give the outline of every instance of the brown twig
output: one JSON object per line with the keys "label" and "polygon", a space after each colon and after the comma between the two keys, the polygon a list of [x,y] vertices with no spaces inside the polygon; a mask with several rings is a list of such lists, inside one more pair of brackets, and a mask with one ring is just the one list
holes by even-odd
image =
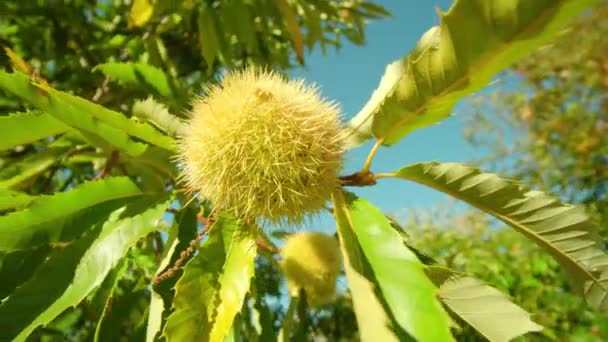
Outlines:
{"label": "brown twig", "polygon": [[198,232],[197,237],[190,242],[188,248],[180,252],[180,256],[171,267],[155,277],[153,280],[153,284],[156,286],[161,282],[174,276],[175,274],[182,266],[187,260],[196,250],[199,246],[201,241],[205,234],[207,234],[211,228],[214,221],[210,218],[206,218],[206,222],[205,226],[202,230]]}
{"label": "brown twig", "polygon": [[119,153],[117,150],[113,150],[104,167],[101,171],[101,172],[93,179],[96,180],[102,179],[107,176],[118,161],[119,157]]}
{"label": "brown twig", "polygon": [[347,186],[361,186],[359,187],[368,186],[372,186],[376,184],[376,180],[375,176],[372,172],[368,171],[360,171],[349,175],[340,177],[341,182],[342,180],[342,185]]}
{"label": "brown twig", "polygon": [[275,247],[271,245],[266,241],[263,239],[258,239],[256,242],[256,246],[261,249],[265,250],[272,254],[274,254],[278,253],[278,249]]}

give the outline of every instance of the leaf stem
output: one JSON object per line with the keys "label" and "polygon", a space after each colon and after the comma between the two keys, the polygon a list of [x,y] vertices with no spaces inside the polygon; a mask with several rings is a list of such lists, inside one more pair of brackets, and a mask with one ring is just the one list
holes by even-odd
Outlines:
{"label": "leaf stem", "polygon": [[382,144],[383,140],[381,137],[380,139],[376,140],[376,142],[373,147],[372,147],[364,164],[361,170],[361,173],[368,173],[371,167],[372,162],[375,156],[375,155]]}
{"label": "leaf stem", "polygon": [[378,174],[373,174],[374,179],[390,178],[394,178],[395,176],[395,174],[393,173],[376,173]]}

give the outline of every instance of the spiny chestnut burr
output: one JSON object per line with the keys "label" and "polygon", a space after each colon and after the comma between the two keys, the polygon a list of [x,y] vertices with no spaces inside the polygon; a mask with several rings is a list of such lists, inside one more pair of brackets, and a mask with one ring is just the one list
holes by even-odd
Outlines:
{"label": "spiny chestnut burr", "polygon": [[334,298],[335,292],[336,280],[341,268],[341,257],[338,242],[334,237],[323,233],[313,232],[300,232],[287,238],[286,243],[281,252],[283,271],[286,277],[289,291],[292,296],[297,296],[302,288],[305,292],[308,304],[313,307],[328,303]]}
{"label": "spiny chestnut burr", "polygon": [[316,87],[307,85],[301,80],[287,80],[274,72],[249,69],[226,74],[220,84],[207,87],[204,96],[197,98],[189,115],[190,121],[179,141],[179,159],[182,169],[181,178],[190,190],[211,201],[215,208],[230,211],[240,218],[262,222],[285,224],[299,224],[304,218],[321,210],[330,198],[331,192],[340,186],[339,176],[345,148],[345,135],[341,125],[338,106],[321,98]]}

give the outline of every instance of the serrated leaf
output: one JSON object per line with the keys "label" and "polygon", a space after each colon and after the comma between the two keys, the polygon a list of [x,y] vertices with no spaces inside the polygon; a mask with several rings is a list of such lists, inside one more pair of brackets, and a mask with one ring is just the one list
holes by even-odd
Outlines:
{"label": "serrated leaf", "polygon": [[141,90],[153,90],[159,95],[167,98],[172,96],[171,90],[167,76],[163,71],[151,65],[143,63],[130,63],[110,62],[95,66],[94,71],[100,71],[106,76],[124,86],[134,87]]}
{"label": "serrated leaf", "polygon": [[29,155],[23,159],[14,163],[8,165],[0,170],[0,191],[11,189],[20,189],[32,179],[46,171],[58,162],[60,156],[68,150],[65,148],[51,148],[38,152],[39,153]]}
{"label": "serrated leaf", "polygon": [[436,297],[436,288],[425,274],[423,265],[402,241],[401,237],[391,226],[390,222],[384,214],[364,199],[348,195],[345,202],[346,210],[344,214],[373,273],[377,284],[396,322],[410,335],[420,341],[453,341],[449,328],[449,318]]}
{"label": "serrated leaf", "polygon": [[[161,331],[162,325],[162,316],[165,309],[163,299],[153,288],[151,294],[146,331],[146,342],[154,342],[157,334]],[[160,263],[158,270],[154,276],[158,276],[162,270],[168,266],[175,250],[180,241],[178,239],[174,239],[170,245],[167,253]]]}
{"label": "serrated leaf", "polygon": [[136,163],[143,167],[151,169],[165,177],[170,178],[176,178],[178,175],[178,171],[172,159],[175,155],[166,150],[158,148],[154,146],[150,146],[144,153],[136,157],[130,158],[124,158],[129,162]]}
{"label": "serrated leaf", "polygon": [[439,289],[439,297],[452,313],[456,315],[490,341],[495,342],[506,342],[529,332],[541,331],[543,327],[530,320],[530,314],[512,302],[507,296],[496,289],[472,277],[456,274],[445,268],[429,267],[434,270],[435,278],[431,277]]}
{"label": "serrated leaf", "polygon": [[183,132],[185,125],[180,119],[170,113],[169,112],[167,107],[163,104],[158,102],[151,97],[150,97],[145,100],[139,100],[134,102],[132,110],[133,114],[134,115],[149,122],[159,129],[169,134],[174,137],[183,136]]}
{"label": "serrated leaf", "polygon": [[398,341],[397,337],[391,328],[392,322],[378,298],[375,291],[373,281],[371,276],[365,265],[365,261],[353,231],[352,224],[347,206],[341,192],[337,192],[332,195],[332,199],[334,204],[334,216],[336,220],[341,250],[343,256],[345,272],[348,280],[348,284],[353,299],[353,303],[359,330],[362,341],[372,341],[376,339],[379,341]]}
{"label": "serrated leaf", "polygon": [[[49,93],[49,95],[61,100],[67,105],[73,106],[82,113],[87,113],[93,116],[95,119],[106,123],[114,128],[119,129],[134,137],[138,138],[146,142],[167,150],[172,152],[176,152],[175,143],[173,139],[161,133],[149,124],[132,120],[128,118],[121,113],[113,111],[109,109],[80,97],[72,95],[68,93],[49,88],[44,90]],[[50,114],[54,115],[56,114],[49,111]]]}
{"label": "serrated leaf", "polygon": [[379,88],[361,111],[350,123],[353,136],[352,145],[356,145],[373,135],[385,145],[392,145],[414,130],[434,124],[448,117],[453,107],[458,100],[486,86],[493,76],[552,39],[563,25],[600,0],[540,0],[536,1],[518,0],[488,1],[478,0],[457,0],[447,13],[440,13],[440,25],[432,28],[423,35],[417,45],[408,55],[388,66]]}
{"label": "serrated leaf", "polygon": [[147,234],[157,229],[157,225],[170,202],[167,193],[148,197],[116,210],[105,224],[101,223],[78,240],[53,254],[36,272],[32,278],[21,286],[7,299],[0,304],[0,340],[24,341],[29,334],[38,326],[48,323],[67,308],[78,304],[94,289],[101,284],[106,276],[124,256],[130,247]]}
{"label": "serrated leaf", "polygon": [[18,113],[7,116],[0,117],[0,135],[2,138],[0,141],[0,150],[5,150],[17,146],[31,143],[50,136],[62,133],[70,129],[66,124],[45,113],[39,112],[31,112],[29,113]]}
{"label": "serrated leaf", "polygon": [[581,207],[562,204],[558,200],[539,191],[534,191],[513,181],[503,179],[494,174],[480,172],[477,168],[456,163],[442,163],[431,162],[413,164],[388,175],[409,180],[435,189],[461,200],[503,221],[549,252],[562,266],[572,274],[575,286],[580,292],[584,293],[589,305],[602,310],[608,309],[608,257],[593,234],[598,229]]}
{"label": "serrated leaf", "polygon": [[[70,126],[78,129],[82,132],[97,137],[107,144],[125,152],[132,156],[141,155],[145,150],[147,145],[132,140],[129,135],[170,151],[175,152],[175,144],[173,139],[164,135],[148,124],[132,120],[120,113],[111,110],[80,97],[56,90],[50,87],[32,84],[27,76],[17,73],[10,74],[0,71],[0,88],[11,92]],[[42,90],[46,94],[39,94]]]}
{"label": "serrated leaf", "polygon": [[123,258],[108,274],[98,288],[87,297],[88,310],[92,320],[97,321],[99,320],[107,306],[108,301],[117,284],[119,279],[123,276],[127,269],[128,263],[127,258]]}
{"label": "serrated leaf", "polygon": [[[97,109],[102,107],[97,105],[93,108],[81,108],[65,101],[54,94],[63,94],[45,87],[46,93],[41,94],[41,89],[34,85],[27,76],[19,73],[7,73],[0,70],[0,88],[12,93],[70,126],[77,129],[90,140],[94,140],[101,147],[111,146],[130,155],[135,156],[142,154],[146,150],[146,145],[132,140],[125,132],[134,122],[124,117],[116,126],[109,125],[104,114],[97,113]],[[70,95],[73,99],[76,96]]]}
{"label": "serrated leaf", "polygon": [[219,281],[218,302],[215,308],[217,312],[210,334],[210,341],[222,341],[228,334],[233,323],[234,318],[241,309],[246,295],[249,291],[251,279],[254,274],[254,261],[256,254],[255,238],[252,233],[252,227],[247,227],[244,229],[235,229],[232,236],[229,250],[227,252],[226,260]]}
{"label": "serrated leaf", "polygon": [[[240,309],[245,295],[249,288],[250,278],[253,274],[253,266],[252,247],[253,239],[250,233],[246,233],[243,226],[234,220],[227,217],[221,217],[218,221],[214,223],[207,239],[199,249],[198,254],[186,266],[183,274],[175,287],[174,312],[170,315],[165,326],[164,335],[168,342],[189,340],[204,341],[211,341],[222,340],[226,333],[225,328],[230,327],[234,318],[234,308]],[[236,258],[245,258],[240,261]]]}
{"label": "serrated leaf", "polygon": [[8,190],[0,190],[0,211],[11,209],[18,209],[26,206],[36,199],[36,196],[31,196],[25,193],[16,191]]}
{"label": "serrated leaf", "polygon": [[135,340],[140,341],[141,325],[144,321],[146,316],[146,312],[149,306],[147,289],[148,284],[143,275],[136,273],[136,276],[125,274],[119,279],[108,300],[102,316],[98,322],[95,332],[94,342],[98,342],[128,340]]}
{"label": "serrated leaf", "polygon": [[0,251],[13,251],[58,242],[69,242],[93,227],[99,222],[103,222],[112,212],[125,204],[124,200],[143,196],[141,190],[129,179],[125,177],[116,177],[98,181],[84,183],[69,191],[39,198],[26,209],[14,212],[0,218]]}
{"label": "serrated leaf", "polygon": [[[155,274],[158,275],[165,271],[170,267],[180,258],[181,252],[187,249],[192,241],[196,238],[198,225],[196,215],[199,208],[195,205],[191,205],[184,208],[175,216],[173,227],[170,232],[169,238],[167,242],[168,248]],[[165,310],[169,310],[172,306],[173,296],[172,288],[183,273],[181,269],[175,271],[172,277],[161,282],[153,287],[149,312],[146,334],[146,341],[151,342],[155,341],[155,337],[161,332]]]}
{"label": "serrated leaf", "polygon": [[119,281],[126,271],[128,267],[127,258],[123,258],[114,269],[111,270],[95,293],[95,295],[91,301],[91,305],[102,310],[97,318],[96,316],[97,326],[94,335],[94,341],[98,341],[101,328],[104,316],[106,316],[111,309],[111,303],[113,295],[119,285]]}

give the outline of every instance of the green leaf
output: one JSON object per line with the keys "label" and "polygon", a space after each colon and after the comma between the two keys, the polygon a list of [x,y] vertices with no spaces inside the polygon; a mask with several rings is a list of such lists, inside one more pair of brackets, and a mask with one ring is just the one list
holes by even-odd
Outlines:
{"label": "green leaf", "polygon": [[177,137],[183,135],[185,124],[177,117],[169,112],[167,108],[164,104],[157,102],[153,97],[149,97],[145,100],[139,100],[134,102],[132,110],[133,114],[137,117],[148,121],[160,130],[165,132],[174,137]]}
{"label": "green leaf", "polygon": [[29,183],[32,179],[46,171],[58,162],[61,155],[68,150],[65,148],[50,148],[38,153],[29,155],[23,159],[14,163],[8,165],[4,168],[0,169],[0,191],[11,189],[19,189],[24,187],[24,185]]}
{"label": "green leaf", "polygon": [[220,45],[218,38],[218,35],[213,18],[212,10],[206,5],[201,5],[198,14],[198,20],[199,44],[202,51],[202,55],[209,68],[212,69],[211,67],[216,58],[221,56]]}
{"label": "green leaf", "polygon": [[[163,299],[159,293],[152,289],[146,331],[146,342],[154,342],[157,334],[161,331],[162,325],[162,316],[165,309]],[[161,271],[170,266],[170,262],[176,248],[180,241],[178,239],[174,239],[169,248],[166,255],[161,261],[155,276],[159,275]]]}
{"label": "green leaf", "polygon": [[241,308],[245,296],[249,289],[250,279],[253,275],[253,259],[255,255],[255,241],[250,232],[234,220],[226,217],[222,217],[214,223],[208,238],[199,249],[197,256],[186,265],[183,275],[175,286],[174,311],[169,317],[165,326],[164,335],[169,342],[176,341],[194,340],[199,341],[221,340],[226,336],[236,313]]}
{"label": "green leaf", "polygon": [[36,272],[30,280],[22,285],[8,298],[0,304],[0,340],[24,341],[29,334],[38,326],[49,322],[66,309],[79,303],[93,290],[101,284],[108,273],[114,268],[127,252],[130,247],[147,234],[155,230],[170,201],[166,194],[145,197],[139,201],[116,210],[105,224],[99,224],[80,239],[53,254]]}
{"label": "green leaf", "polygon": [[530,318],[530,314],[520,307],[511,302],[509,298],[498,290],[472,277],[456,275],[447,268],[428,267],[432,269],[437,269],[441,276],[435,278],[431,277],[439,288],[439,296],[442,302],[448,307],[450,311],[471,326],[478,332],[490,341],[495,342],[506,342],[529,332],[541,331],[543,327],[533,322]]}
{"label": "green leaf", "polygon": [[97,65],[92,71],[100,71],[108,77],[116,81],[123,86],[129,86],[146,91],[154,91],[159,95],[166,98],[173,97],[167,76],[163,71],[151,65],[143,63],[125,63],[111,62]]}
{"label": "green leaf", "polygon": [[69,130],[69,126],[49,115],[41,112],[32,112],[28,113],[21,113],[0,117],[0,135],[2,138],[0,141],[0,150],[5,150],[13,147],[30,143],[54,135],[62,133]]}
{"label": "green leaf", "polygon": [[232,235],[230,247],[227,252],[226,259],[219,281],[218,299],[218,303],[214,309],[217,313],[210,334],[211,341],[219,341],[224,339],[228,335],[234,319],[236,315],[241,309],[246,295],[249,291],[251,279],[254,275],[254,261],[256,254],[255,238],[251,231],[254,227],[246,227],[243,229],[235,229]]}
{"label": "green leaf", "polygon": [[123,258],[107,275],[99,287],[86,298],[88,313],[93,321],[97,321],[102,317],[103,313],[106,309],[108,301],[116,287],[119,280],[124,274],[126,272],[128,264],[127,258]]}
{"label": "green leaf", "polygon": [[294,319],[296,315],[296,310],[299,304],[300,298],[299,296],[290,296],[289,300],[289,304],[283,321],[282,327],[280,331],[278,336],[278,340],[284,342],[288,342],[292,340],[292,333],[294,324],[296,323]]}
{"label": "green leaf", "polygon": [[141,340],[134,337],[140,333],[140,326],[146,318],[146,312],[149,306],[148,295],[147,291],[148,283],[140,270],[133,275],[133,270],[129,273],[124,273],[113,288],[111,295],[107,298],[107,302],[102,316],[98,322],[95,332],[94,341],[96,342],[128,340]]}
{"label": "green leaf", "polygon": [[221,14],[225,22],[225,26],[227,26],[235,32],[237,37],[243,45],[247,47],[247,51],[253,55],[258,54],[258,43],[256,35],[256,29],[254,21],[252,19],[252,14],[249,7],[250,5],[241,1],[231,1],[229,2],[225,2],[221,8],[225,11]]}
{"label": "green leaf", "polygon": [[[16,72],[12,74],[0,71],[0,88],[12,93],[70,126],[79,130],[91,140],[95,140],[97,144],[104,148],[111,146],[130,155],[135,156],[139,155],[145,151],[147,145],[133,141],[125,132],[133,125],[140,127],[134,122],[124,117],[120,120],[111,120],[116,125],[109,124],[105,113],[99,113],[99,108],[105,108],[91,103],[93,107],[82,108],[77,106],[83,102],[77,103],[70,101],[66,102],[64,98],[78,98],[71,95],[46,88],[44,90],[33,84],[27,76]],[[64,94],[67,96],[55,96],[58,94]],[[155,130],[148,126],[149,130]],[[121,115],[112,111],[116,115]],[[84,102],[89,102],[83,99]],[[147,140],[141,137],[142,140]]]}
{"label": "green leaf", "polygon": [[4,279],[0,284],[0,299],[5,298],[19,286],[30,278],[36,269],[47,257],[51,250],[50,246],[41,246],[35,249],[6,253],[0,252],[0,279]]}
{"label": "green leaf", "polygon": [[[98,341],[104,318],[107,317],[112,307],[112,299],[118,289],[120,280],[124,275],[127,270],[128,266],[127,258],[123,258],[112,271],[111,270],[104,280],[95,294],[94,301],[103,301],[103,303],[96,303],[92,301],[95,306],[99,306],[101,309],[101,313],[97,319],[97,324],[94,336],[94,341]],[[117,327],[113,327],[118,331]]]}
{"label": "green leaf", "polygon": [[343,256],[344,266],[349,286],[353,299],[353,303],[359,330],[362,341],[372,341],[376,339],[379,341],[398,341],[397,337],[391,328],[392,322],[376,294],[371,273],[366,266],[366,261],[358,244],[353,231],[352,223],[347,205],[341,191],[333,193],[332,197],[334,205],[334,214],[337,224],[337,230],[340,240],[340,246]]}
{"label": "green leaf", "polygon": [[440,13],[440,25],[432,28],[423,35],[415,48],[406,56],[388,66],[378,89],[360,112],[353,119],[350,124],[353,134],[352,145],[357,145],[373,135],[385,145],[392,145],[414,130],[434,124],[448,117],[455,103],[460,99],[486,86],[493,76],[552,39],[563,25],[600,0],[540,0],[536,1],[518,0],[489,1],[479,0],[457,0],[447,13]]}
{"label": "green leaf", "polygon": [[[164,257],[161,261],[155,275],[159,275],[174,265],[176,261],[180,258],[181,252],[187,249],[192,241],[196,238],[198,225],[196,216],[199,207],[193,204],[184,208],[176,214],[172,228],[166,245],[169,246]],[[166,279],[153,287],[146,334],[146,341],[151,342],[155,341],[155,336],[161,332],[163,321],[163,315],[171,308],[173,300],[173,294],[172,289],[177,281],[183,273],[182,269],[175,271],[171,278]]]}
{"label": "green leaf", "polygon": [[6,190],[0,190],[0,211],[11,209],[16,209],[24,207],[28,205],[37,198],[35,196],[31,196],[25,193],[16,191]]}
{"label": "green leaf", "polygon": [[401,237],[392,227],[385,215],[364,199],[348,195],[346,202],[346,218],[373,273],[378,286],[387,305],[390,309],[396,322],[410,335],[420,341],[453,341],[449,328],[449,318],[436,297],[436,288],[424,273],[423,265],[402,241]]}
{"label": "green leaf", "polygon": [[[149,124],[129,119],[121,113],[113,111],[109,109],[80,97],[73,95],[50,88],[46,89],[51,97],[55,97],[67,105],[72,106],[82,113],[87,113],[93,116],[95,120],[101,121],[132,136],[140,139],[144,141],[172,152],[176,151],[174,139],[164,135]],[[57,114],[49,111],[50,114],[55,115],[61,119]]]}
{"label": "green leaf", "polygon": [[298,60],[302,65],[304,62],[304,43],[300,27],[298,23],[296,14],[289,4],[286,0],[277,0],[276,4],[280,11],[282,16],[285,23],[286,29],[290,36],[293,43],[294,50],[295,50]]}
{"label": "green leaf", "polygon": [[84,183],[69,191],[39,198],[26,209],[14,212],[0,218],[0,251],[13,251],[58,242],[69,242],[93,227],[99,222],[103,222],[113,211],[124,204],[125,199],[140,197],[144,195],[136,185],[129,179],[125,177],[117,177],[103,180]]}
{"label": "green leaf", "polygon": [[430,162],[414,164],[393,173],[384,175],[406,179],[431,187],[474,206],[506,223],[546,250],[566,269],[573,275],[575,285],[580,292],[584,292],[586,298],[591,306],[604,310],[608,309],[608,256],[602,249],[593,235],[597,228],[581,207],[562,204],[556,199],[538,191],[533,191],[513,181],[503,179],[494,174],[482,173],[476,168],[456,163],[442,163]]}

